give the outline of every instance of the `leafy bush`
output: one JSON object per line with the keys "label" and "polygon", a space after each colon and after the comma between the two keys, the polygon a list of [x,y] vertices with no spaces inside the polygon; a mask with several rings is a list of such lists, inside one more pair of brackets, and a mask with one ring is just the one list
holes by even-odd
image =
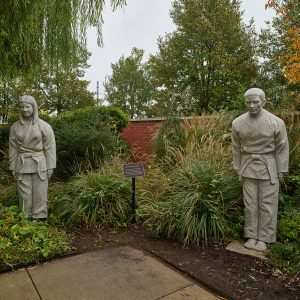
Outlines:
{"label": "leafy bush", "polygon": [[270,258],[270,264],[279,268],[283,269],[285,272],[293,274],[300,272],[300,209],[291,209],[285,211],[279,215],[277,234],[277,238],[278,242],[271,246],[268,254]]}
{"label": "leafy bush", "polygon": [[54,228],[49,227],[47,223],[25,220],[18,212],[16,206],[4,207],[0,203],[0,270],[2,271],[14,266],[18,266],[39,261],[46,258],[51,258],[57,255],[64,253],[69,250],[69,246],[67,237],[65,233]]}
{"label": "leafy bush", "polygon": [[56,217],[62,221],[64,225],[69,226],[81,225],[86,227],[99,226],[125,226],[130,219],[131,208],[130,210],[131,192],[131,188],[130,181],[118,176],[104,174],[90,173],[88,174],[83,174],[66,183],[55,184],[52,188],[49,194],[50,204],[50,209]]}
{"label": "leafy bush", "polygon": [[65,113],[57,117],[52,119],[51,124],[55,134],[57,144],[58,166],[56,174],[67,177],[77,172],[83,164],[93,167],[97,166],[102,163],[106,159],[110,158],[117,154],[119,150],[120,142],[118,135],[122,129],[126,126],[129,120],[127,116],[118,109],[111,107],[101,107],[97,108],[87,108]]}
{"label": "leafy bush", "polygon": [[268,253],[269,257],[268,263],[272,265],[283,270],[285,272],[289,274],[299,274],[300,270],[300,243],[292,242],[294,243],[283,243],[278,242],[270,246]]}
{"label": "leafy bush", "polygon": [[280,215],[278,222],[277,231],[278,238],[277,239],[281,242],[291,242],[289,243],[298,242],[300,245],[300,209],[292,209],[288,211],[286,211]]}

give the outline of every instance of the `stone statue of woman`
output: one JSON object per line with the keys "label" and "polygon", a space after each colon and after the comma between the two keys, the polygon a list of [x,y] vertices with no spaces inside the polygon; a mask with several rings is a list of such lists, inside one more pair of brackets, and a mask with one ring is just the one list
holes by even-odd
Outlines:
{"label": "stone statue of woman", "polygon": [[38,107],[34,98],[28,95],[20,96],[19,103],[19,120],[14,123],[10,129],[9,146],[9,153],[10,169],[17,180],[18,185],[19,201],[20,208],[24,212],[25,218],[36,219],[46,219],[48,215],[47,202],[48,182],[56,165],[56,146],[54,134],[50,125],[38,117]]}

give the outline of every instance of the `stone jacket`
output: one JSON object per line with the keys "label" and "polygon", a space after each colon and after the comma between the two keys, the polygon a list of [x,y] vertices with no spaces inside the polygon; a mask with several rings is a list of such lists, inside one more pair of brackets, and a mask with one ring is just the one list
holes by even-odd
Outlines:
{"label": "stone jacket", "polygon": [[238,172],[240,179],[243,177],[247,177],[259,179],[270,179],[272,184],[275,184],[278,179],[278,174],[281,173],[288,172],[289,150],[287,135],[284,121],[264,109],[257,119],[251,118],[249,113],[245,113],[234,120],[232,124],[233,165],[234,169]]}
{"label": "stone jacket", "polygon": [[19,120],[14,123],[10,129],[9,152],[10,170],[17,172],[18,180],[22,180],[22,174],[29,173],[38,173],[41,179],[45,180],[47,175],[45,171],[56,168],[56,145],[53,131],[50,125],[44,121],[38,118],[35,122],[31,122],[29,126],[27,126]]}

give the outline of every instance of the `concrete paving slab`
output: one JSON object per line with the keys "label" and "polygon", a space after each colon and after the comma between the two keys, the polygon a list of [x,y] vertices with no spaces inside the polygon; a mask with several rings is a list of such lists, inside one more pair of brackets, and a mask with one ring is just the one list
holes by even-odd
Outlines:
{"label": "concrete paving slab", "polygon": [[16,271],[0,275],[0,299],[3,300],[40,300],[39,296],[35,289],[29,276],[26,269]]}
{"label": "concrete paving slab", "polygon": [[243,246],[244,242],[245,241],[232,241],[226,248],[226,250],[241,254],[246,255],[247,255],[258,258],[264,260],[266,260],[267,259],[266,254],[265,252],[255,251],[257,250],[248,249]]}
{"label": "concrete paving slab", "polygon": [[166,266],[149,255],[145,255],[142,251],[129,247],[120,247],[101,250],[72,257],[38,266],[34,269],[28,270],[40,295],[43,300],[86,299],[122,300],[131,299],[157,299],[176,292],[185,288],[193,284],[189,279]]}
{"label": "concrete paving slab", "polygon": [[197,285],[194,284],[190,286],[171,294],[161,298],[159,299],[163,300],[215,300],[219,299],[220,300],[220,297],[217,297],[213,295],[206,290]]}

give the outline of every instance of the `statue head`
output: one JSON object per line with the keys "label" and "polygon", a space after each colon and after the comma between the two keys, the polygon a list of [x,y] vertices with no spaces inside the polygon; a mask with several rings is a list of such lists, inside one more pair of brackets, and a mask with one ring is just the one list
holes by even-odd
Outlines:
{"label": "statue head", "polygon": [[250,115],[254,117],[259,115],[259,114],[262,110],[266,102],[265,95],[264,91],[258,88],[251,88],[246,91],[244,95],[245,101],[245,103],[250,114]]}
{"label": "statue head", "polygon": [[24,124],[24,120],[27,119],[31,118],[34,124],[37,122],[38,118],[38,107],[36,101],[33,96],[28,95],[24,95],[19,98],[19,105],[20,121],[23,125]]}

